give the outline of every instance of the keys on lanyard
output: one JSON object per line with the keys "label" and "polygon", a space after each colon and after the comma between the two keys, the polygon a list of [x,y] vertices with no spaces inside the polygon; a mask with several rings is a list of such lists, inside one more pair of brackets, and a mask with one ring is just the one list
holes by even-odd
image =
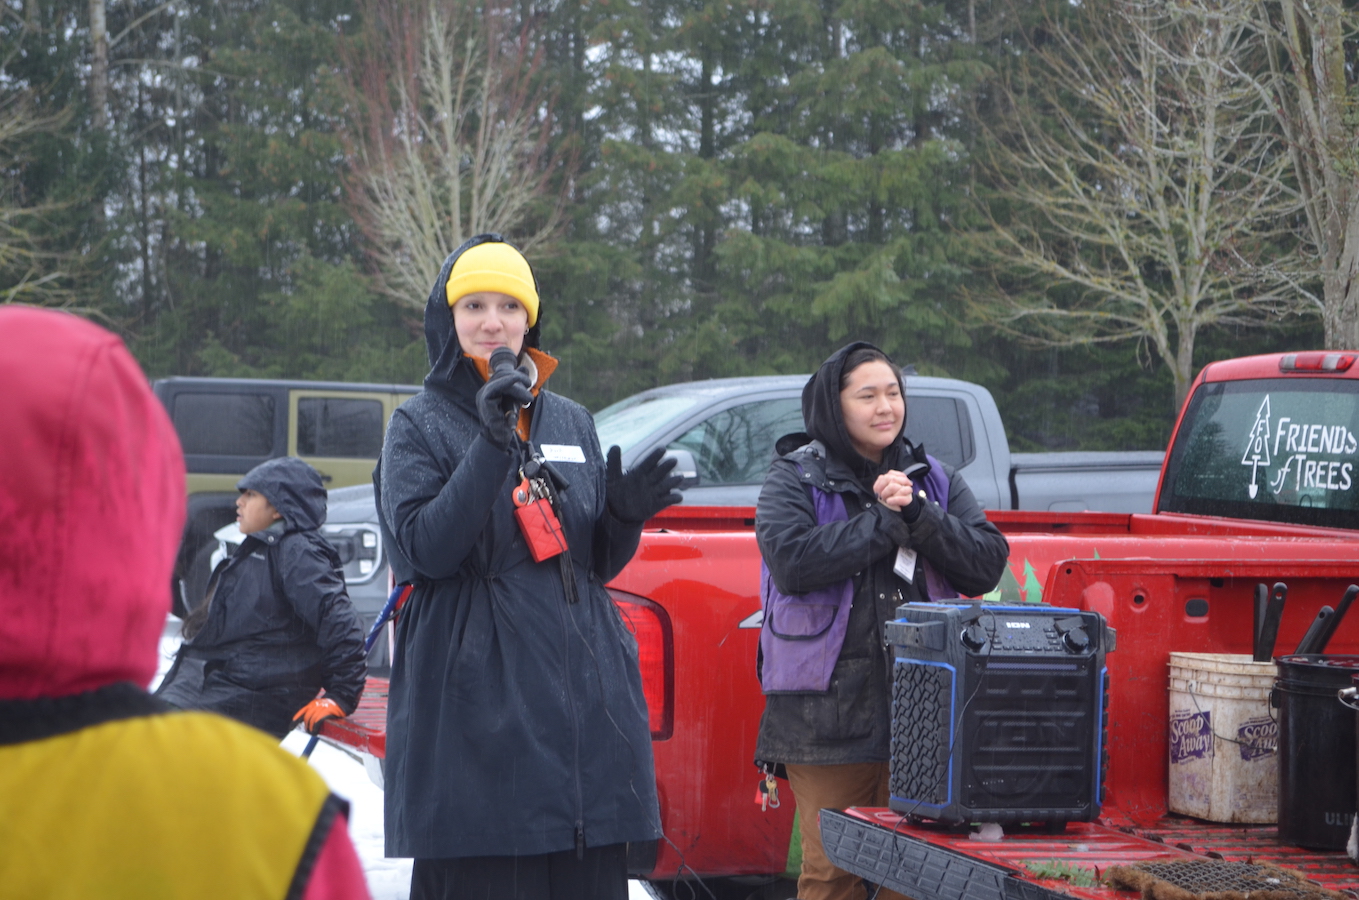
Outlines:
{"label": "keys on lanyard", "polygon": [[568,550],[566,539],[559,519],[551,504],[552,494],[545,477],[539,473],[542,469],[531,460],[520,469],[521,481],[513,490],[514,515],[535,562],[542,562]]}
{"label": "keys on lanyard", "polygon": [[524,476],[521,468],[520,474],[522,480],[513,492],[513,503],[518,508],[525,507],[531,502],[541,499],[549,499],[546,483],[542,477],[529,478]]}
{"label": "keys on lanyard", "polygon": [[766,774],[763,780],[758,783],[755,801],[760,806],[762,811],[779,808],[780,803],[776,778],[773,774]]}

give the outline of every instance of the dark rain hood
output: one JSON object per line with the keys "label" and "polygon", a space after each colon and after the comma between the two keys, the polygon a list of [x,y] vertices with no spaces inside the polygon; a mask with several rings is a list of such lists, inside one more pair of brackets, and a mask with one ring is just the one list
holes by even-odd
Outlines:
{"label": "dark rain hood", "polygon": [[268,460],[248,472],[236,485],[239,490],[254,490],[263,495],[283,517],[286,531],[316,530],[325,522],[327,514],[327,494],[319,473],[305,461],[295,457],[284,457]]}
{"label": "dark rain hood", "polygon": [[[424,329],[430,370],[424,380],[425,387],[435,389],[447,395],[464,408],[475,411],[475,405],[471,400],[484,381],[462,351],[454,329],[452,313],[448,303],[446,288],[452,269],[461,255],[473,247],[492,241],[514,245],[496,235],[478,235],[465,242],[449,255],[444,262],[427,298],[424,316]],[[537,349],[542,317],[541,307],[537,320],[526,335],[524,347]]]}
{"label": "dark rain hood", "polygon": [[[894,469],[903,471],[911,457],[911,451],[901,437],[884,451],[882,463],[878,464],[860,455],[851,442],[843,418],[840,395],[840,387],[846,359],[854,351],[863,348],[880,349],[867,342],[852,342],[839,350],[825,361],[804,387],[802,397],[802,410],[808,436],[824,444],[830,457],[846,464],[859,480],[870,486],[878,473]],[[905,398],[905,385],[903,381],[902,393]]]}

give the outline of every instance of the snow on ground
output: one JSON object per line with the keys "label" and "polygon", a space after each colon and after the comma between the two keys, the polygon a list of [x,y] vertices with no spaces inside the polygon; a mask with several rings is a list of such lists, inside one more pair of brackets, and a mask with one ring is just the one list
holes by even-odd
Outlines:
{"label": "snow on ground", "polygon": [[[350,833],[361,861],[373,900],[408,900],[411,865],[410,859],[389,859],[384,856],[383,825],[383,793],[368,776],[359,758],[321,741],[310,758],[311,763],[333,792],[350,803]],[[167,623],[160,650],[160,667],[152,687],[158,682],[171,663],[179,643],[179,620],[172,616]],[[299,756],[307,744],[308,735],[295,730],[283,740],[282,749]],[[629,883],[629,900],[649,900],[650,896],[638,880]]]}

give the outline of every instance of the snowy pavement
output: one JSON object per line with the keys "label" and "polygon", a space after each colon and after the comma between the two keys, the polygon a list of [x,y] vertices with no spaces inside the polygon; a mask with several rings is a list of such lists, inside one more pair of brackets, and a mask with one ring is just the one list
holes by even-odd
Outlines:
{"label": "snowy pavement", "polygon": [[[350,802],[350,833],[362,864],[373,900],[408,900],[411,860],[385,858],[383,850],[383,793],[369,778],[360,759],[321,741],[311,756],[311,764],[325,780],[333,792]],[[168,668],[179,643],[179,620],[170,616],[161,645],[160,667],[152,688]],[[299,756],[307,742],[307,735],[295,730],[281,742],[284,750]],[[629,883],[629,900],[649,900],[650,895],[638,880]]]}

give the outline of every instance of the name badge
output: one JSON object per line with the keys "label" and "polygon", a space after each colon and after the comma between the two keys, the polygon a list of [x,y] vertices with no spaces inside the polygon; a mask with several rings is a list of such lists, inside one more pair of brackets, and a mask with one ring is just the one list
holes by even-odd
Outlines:
{"label": "name badge", "polygon": [[583,450],[579,445],[540,444],[539,449],[544,459],[549,462],[567,462],[584,464],[586,460]]}
{"label": "name badge", "polygon": [[894,566],[895,573],[909,583],[913,583],[917,553],[913,550],[899,547]]}

